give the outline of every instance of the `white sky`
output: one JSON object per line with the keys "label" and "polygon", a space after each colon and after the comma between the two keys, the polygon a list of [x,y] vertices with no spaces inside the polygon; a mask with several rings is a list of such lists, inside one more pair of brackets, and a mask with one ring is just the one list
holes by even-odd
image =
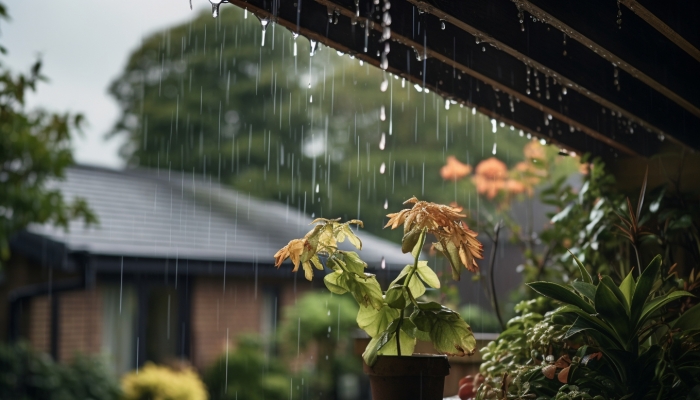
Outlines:
{"label": "white sky", "polygon": [[0,21],[0,43],[7,48],[8,54],[1,58],[3,64],[9,66],[14,72],[27,71],[38,55],[42,56],[44,73],[50,81],[39,86],[36,94],[29,97],[28,107],[39,106],[55,112],[81,112],[86,116],[88,124],[84,128],[84,135],[74,138],[75,158],[80,163],[116,167],[124,165],[117,153],[121,141],[117,139],[105,140],[105,135],[111,128],[120,113],[116,103],[107,93],[108,86],[122,71],[129,55],[140,43],[143,38],[160,29],[191,18],[201,7],[210,7],[207,0],[192,0],[195,11],[189,9],[189,0],[122,0],[114,1],[78,0],[37,2],[24,0],[4,0],[11,18],[10,22]]}

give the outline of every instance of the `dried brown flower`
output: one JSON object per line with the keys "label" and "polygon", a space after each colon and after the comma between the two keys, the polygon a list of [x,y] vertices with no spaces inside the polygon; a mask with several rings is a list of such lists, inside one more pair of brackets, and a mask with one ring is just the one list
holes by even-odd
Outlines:
{"label": "dried brown flower", "polygon": [[470,229],[462,220],[467,215],[461,214],[462,209],[425,201],[419,201],[415,196],[408,200],[403,204],[413,204],[412,208],[402,210],[397,213],[388,214],[389,220],[385,227],[390,227],[394,229],[403,223],[404,229],[404,242],[414,234],[426,229],[428,233],[433,235],[439,240],[434,245],[436,249],[444,253],[452,265],[455,279],[458,279],[459,266],[454,264],[460,263],[471,272],[477,272],[478,266],[475,259],[483,258],[483,246],[476,238],[478,234]]}

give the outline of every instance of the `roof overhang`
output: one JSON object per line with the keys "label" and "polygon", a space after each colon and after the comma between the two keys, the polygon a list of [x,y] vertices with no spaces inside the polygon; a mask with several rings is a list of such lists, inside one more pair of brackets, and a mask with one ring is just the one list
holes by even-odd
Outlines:
{"label": "roof overhang", "polygon": [[[623,0],[617,3],[604,0],[578,1],[542,0],[435,0],[428,2],[417,0],[392,0],[389,10],[384,10],[386,0],[229,0],[234,4],[302,35],[379,67],[384,56],[388,62],[386,70],[465,106],[473,107],[499,121],[540,137],[569,151],[588,152],[609,159],[621,156],[650,157],[667,148],[700,149],[700,34],[692,20],[700,10],[700,2],[675,3],[673,10],[649,1]],[[389,40],[381,42],[383,12],[389,11],[391,35]]]}

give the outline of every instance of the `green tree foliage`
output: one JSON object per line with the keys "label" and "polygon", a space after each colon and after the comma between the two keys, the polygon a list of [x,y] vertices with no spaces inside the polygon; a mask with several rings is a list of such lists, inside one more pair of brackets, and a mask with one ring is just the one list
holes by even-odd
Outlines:
{"label": "green tree foliage", "polygon": [[[456,155],[460,160],[473,164],[495,152],[510,165],[522,159],[521,149],[526,140],[508,127],[498,127],[493,134],[491,120],[467,108],[460,108],[431,93],[417,92],[414,85],[324,47],[311,57],[309,41],[271,23],[267,28],[264,41],[260,23],[251,13],[246,20],[243,11],[229,5],[217,20],[202,12],[191,21],[149,36],[132,54],[122,75],[113,83],[110,90],[123,111],[112,135],[124,135],[128,140],[121,153],[130,164],[204,174],[259,197],[274,199],[317,216],[359,217],[366,221],[369,232],[391,235],[388,231],[381,232],[385,203],[394,208],[412,195],[445,204],[455,200],[468,205],[471,193],[439,178],[439,171],[448,155]],[[387,91],[380,91],[380,83],[386,79]]]}
{"label": "green tree foliage", "polygon": [[[73,163],[72,152],[70,145],[71,132],[80,128],[83,118],[80,114],[75,115],[51,113],[44,110],[25,110],[25,96],[28,91],[35,91],[38,84],[46,79],[41,73],[41,62],[37,61],[26,74],[14,74],[0,63],[0,266],[10,255],[9,240],[13,234],[33,223],[47,223],[66,228],[71,219],[82,218],[87,222],[97,221],[83,200],[77,199],[72,202],[67,202],[58,190],[47,185],[51,180],[63,178],[66,167]],[[0,17],[7,18],[6,8],[0,3]]]}

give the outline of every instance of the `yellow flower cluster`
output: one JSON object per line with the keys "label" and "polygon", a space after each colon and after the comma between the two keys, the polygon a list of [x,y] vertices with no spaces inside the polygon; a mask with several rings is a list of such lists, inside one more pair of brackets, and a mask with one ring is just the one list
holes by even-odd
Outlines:
{"label": "yellow flower cluster", "polygon": [[190,368],[183,368],[177,371],[167,367],[156,365],[152,363],[148,363],[137,372],[133,371],[122,378],[122,386],[125,400],[139,400],[143,399],[156,400],[208,400],[208,395],[207,390],[195,371]]}

